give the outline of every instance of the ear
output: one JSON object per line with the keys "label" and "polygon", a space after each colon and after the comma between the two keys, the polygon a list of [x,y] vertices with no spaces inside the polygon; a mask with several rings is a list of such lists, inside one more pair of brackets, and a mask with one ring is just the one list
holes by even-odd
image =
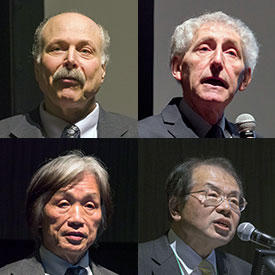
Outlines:
{"label": "ear", "polygon": [[171,216],[173,220],[173,221],[177,222],[181,220],[181,213],[179,205],[177,202],[176,198],[171,198],[169,201],[169,211]]}
{"label": "ear", "polygon": [[182,57],[176,56],[174,56],[171,63],[171,68],[172,74],[176,80],[181,81],[182,79]]}
{"label": "ear", "polygon": [[106,64],[103,64],[101,65],[102,69],[101,82],[102,84],[105,78],[106,72]]}
{"label": "ear", "polygon": [[39,81],[39,70],[40,72],[39,67],[40,63],[39,65],[35,60],[34,63],[34,72],[36,81]]}
{"label": "ear", "polygon": [[252,78],[251,73],[251,68],[246,68],[244,72],[243,73],[243,79],[240,84],[239,86],[239,90],[242,91],[244,91],[247,87],[251,81]]}

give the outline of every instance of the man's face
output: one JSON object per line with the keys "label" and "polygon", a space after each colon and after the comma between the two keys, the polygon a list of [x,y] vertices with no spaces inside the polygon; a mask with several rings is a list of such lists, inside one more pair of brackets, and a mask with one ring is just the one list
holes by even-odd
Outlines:
{"label": "man's face", "polygon": [[82,15],[73,13],[67,13],[58,15],[49,20],[42,31],[42,35],[43,47],[41,55],[41,62],[35,64],[35,68],[36,78],[40,87],[44,94],[46,108],[49,112],[56,113],[56,109],[67,110],[65,109],[93,108],[95,103],[95,95],[104,80],[105,72],[105,67],[101,63],[102,40],[99,28],[91,19]]}
{"label": "man's face", "polygon": [[96,239],[97,233],[102,217],[99,188],[94,175],[84,173],[82,178],[66,187],[62,188],[56,192],[45,206],[44,209],[42,224],[42,240],[45,247],[55,254],[71,263],[76,263],[93,243]]}
{"label": "man's face", "polygon": [[[240,218],[239,213],[234,212],[230,207],[227,200],[223,201],[219,206],[205,206],[199,200],[202,195],[201,193],[188,195],[188,199],[183,207],[173,219],[177,221],[180,234],[186,242],[188,244],[194,249],[205,249],[209,252],[213,249],[228,243],[233,237]],[[192,177],[193,187],[190,192],[203,190],[207,188],[211,188],[216,191],[219,190],[225,194],[231,196],[240,196],[240,190],[234,178],[224,170],[218,167],[202,165],[194,169]]]}
{"label": "man's face", "polygon": [[239,35],[232,28],[221,23],[206,23],[200,27],[195,34],[190,47],[182,59],[175,57],[172,68],[174,77],[182,83],[183,89],[184,97],[187,102],[196,111],[206,104],[218,104],[224,108],[231,102],[237,90],[244,90],[251,80],[251,73],[249,68],[245,70],[244,59],[242,48],[242,43]]}

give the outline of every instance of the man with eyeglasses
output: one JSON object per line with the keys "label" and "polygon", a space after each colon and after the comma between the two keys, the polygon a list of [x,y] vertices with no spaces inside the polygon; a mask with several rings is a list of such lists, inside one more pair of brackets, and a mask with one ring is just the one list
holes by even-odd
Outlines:
{"label": "man with eyeglasses", "polygon": [[168,204],[171,222],[171,227],[168,233],[158,239],[145,243],[139,245],[139,275],[155,274],[159,275],[164,274],[178,275],[176,274],[209,275],[243,275],[250,274],[251,270],[250,264],[232,255],[220,251],[215,249],[230,242],[234,236],[240,217],[241,213],[245,208],[247,203],[243,195],[243,189],[242,184],[236,172],[231,164],[227,159],[221,158],[211,158],[207,159],[192,159],[185,162],[175,168],[167,179],[167,194]]}

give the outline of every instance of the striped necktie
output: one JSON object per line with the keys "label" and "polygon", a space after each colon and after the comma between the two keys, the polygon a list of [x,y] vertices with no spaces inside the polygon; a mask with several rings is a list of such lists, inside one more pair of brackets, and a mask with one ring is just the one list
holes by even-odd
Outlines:
{"label": "striped necktie", "polygon": [[198,265],[198,269],[201,271],[202,275],[215,275],[215,273],[213,265],[206,260],[202,260],[200,264]]}
{"label": "striped necktie", "polygon": [[79,128],[75,125],[69,125],[65,127],[61,135],[61,138],[80,138],[80,132]]}
{"label": "striped necktie", "polygon": [[88,274],[86,269],[80,266],[75,266],[77,267],[71,267],[67,269],[64,275],[86,275]]}

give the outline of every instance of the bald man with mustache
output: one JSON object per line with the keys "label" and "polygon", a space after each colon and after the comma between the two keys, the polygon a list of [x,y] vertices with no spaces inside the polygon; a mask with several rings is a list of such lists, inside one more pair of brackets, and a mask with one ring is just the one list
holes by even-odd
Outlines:
{"label": "bald man with mustache", "polygon": [[16,116],[0,121],[0,137],[35,138],[127,138],[137,137],[136,121],[125,116],[104,111],[96,100],[96,95],[105,79],[107,63],[109,59],[108,50],[110,38],[106,30],[88,17],[82,14],[74,12],[65,12],[44,20],[36,29],[32,53],[34,60],[35,77],[45,98],[38,108],[26,114]]}

